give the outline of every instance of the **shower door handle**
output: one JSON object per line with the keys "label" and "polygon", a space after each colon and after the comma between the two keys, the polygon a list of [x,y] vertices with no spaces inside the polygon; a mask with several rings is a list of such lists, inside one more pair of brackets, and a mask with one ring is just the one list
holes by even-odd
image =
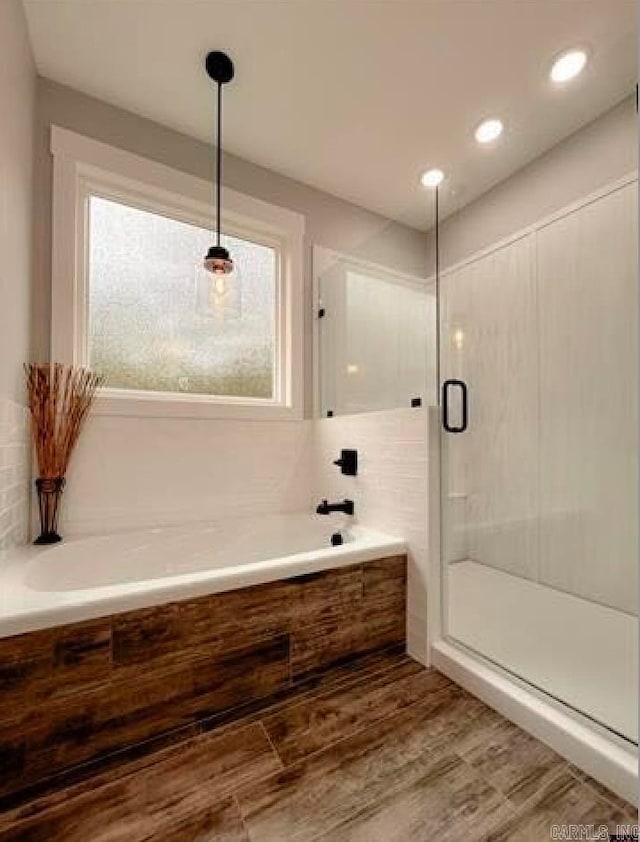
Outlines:
{"label": "shower door handle", "polygon": [[[462,433],[467,429],[468,423],[468,390],[465,382],[458,379],[448,379],[443,382],[442,391],[443,419],[443,425],[445,430],[450,433]],[[449,420],[449,403],[450,391],[454,388],[459,388],[461,392],[461,407],[462,415],[460,425],[451,424]]]}

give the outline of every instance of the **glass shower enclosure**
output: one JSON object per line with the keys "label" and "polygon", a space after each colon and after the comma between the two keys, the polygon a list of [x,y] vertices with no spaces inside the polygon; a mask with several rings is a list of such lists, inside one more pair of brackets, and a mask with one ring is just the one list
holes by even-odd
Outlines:
{"label": "glass shower enclosure", "polygon": [[627,741],[638,740],[638,469],[638,310],[637,177],[631,176],[441,274],[439,288],[441,412],[441,517],[442,611],[445,637],[567,705]]}

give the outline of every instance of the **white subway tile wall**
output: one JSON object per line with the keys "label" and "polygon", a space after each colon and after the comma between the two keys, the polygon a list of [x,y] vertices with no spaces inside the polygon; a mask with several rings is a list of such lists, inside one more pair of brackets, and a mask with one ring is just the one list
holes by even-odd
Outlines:
{"label": "white subway tile wall", "polygon": [[[392,410],[334,417],[317,421],[314,440],[315,466],[314,486],[316,501],[326,497],[333,501],[346,497],[354,500],[356,520],[363,525],[404,539],[408,545],[409,566],[408,573],[408,649],[411,655],[424,663],[427,657],[427,438],[428,422],[426,409],[398,409]],[[331,462],[340,455],[340,448],[356,448],[359,456],[359,471],[356,477],[344,476]]]}
{"label": "white subway tile wall", "polygon": [[258,421],[111,417],[94,415],[88,419],[70,463],[60,516],[62,534],[66,536],[229,518],[241,516],[310,510],[311,504],[312,421]]}
{"label": "white subway tile wall", "polygon": [[26,542],[29,530],[29,496],[30,456],[28,414],[26,408],[7,398],[0,398],[0,558],[14,546]]}

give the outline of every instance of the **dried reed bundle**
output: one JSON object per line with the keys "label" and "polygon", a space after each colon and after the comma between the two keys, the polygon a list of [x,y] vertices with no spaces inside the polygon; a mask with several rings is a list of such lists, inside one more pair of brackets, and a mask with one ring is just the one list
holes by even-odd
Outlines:
{"label": "dried reed bundle", "polygon": [[64,477],[73,450],[97,390],[104,381],[103,377],[86,369],[53,363],[49,364],[25,364],[25,370],[29,407],[32,419],[32,435],[36,452],[40,477],[46,479]]}

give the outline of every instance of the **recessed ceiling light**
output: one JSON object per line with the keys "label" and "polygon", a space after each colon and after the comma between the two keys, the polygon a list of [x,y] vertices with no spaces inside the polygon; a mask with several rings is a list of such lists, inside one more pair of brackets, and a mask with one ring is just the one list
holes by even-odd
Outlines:
{"label": "recessed ceiling light", "polygon": [[553,64],[550,73],[550,77],[553,82],[562,83],[570,80],[579,75],[584,68],[587,62],[587,55],[585,51],[581,49],[573,49],[564,53],[557,58]]}
{"label": "recessed ceiling light", "polygon": [[424,172],[421,178],[421,182],[424,187],[434,188],[441,184],[444,179],[444,172],[439,169],[435,168]]}
{"label": "recessed ceiling light", "polygon": [[478,143],[485,144],[489,143],[497,139],[502,134],[504,127],[502,121],[498,119],[492,118],[484,121],[478,126],[475,132],[475,137]]}

